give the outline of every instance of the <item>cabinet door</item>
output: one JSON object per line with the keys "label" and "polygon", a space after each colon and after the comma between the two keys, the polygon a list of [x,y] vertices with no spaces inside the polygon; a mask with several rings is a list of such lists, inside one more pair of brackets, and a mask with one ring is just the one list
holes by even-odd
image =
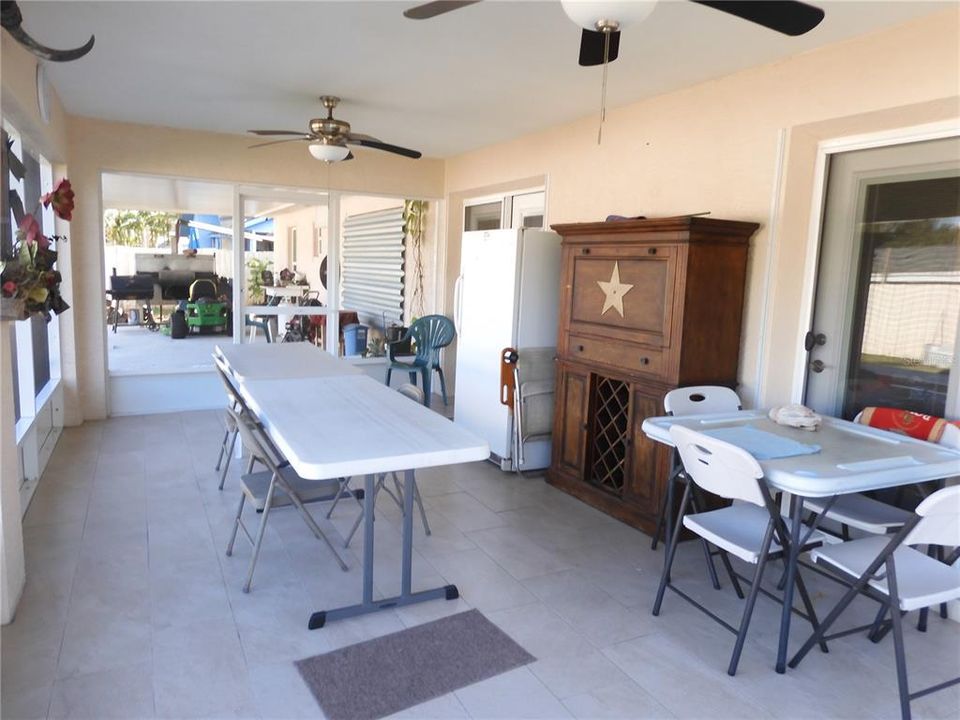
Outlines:
{"label": "cabinet door", "polygon": [[567,368],[562,368],[557,419],[558,426],[555,435],[556,466],[582,476],[585,460],[585,451],[587,427],[587,413],[589,394],[589,377],[587,373],[574,371]]}
{"label": "cabinet door", "polygon": [[575,249],[569,257],[567,282],[571,288],[567,324],[569,332],[602,338],[606,341],[621,340],[658,348],[671,347],[678,249],[672,245],[618,246],[598,245]]}
{"label": "cabinet door", "polygon": [[662,480],[665,471],[663,460],[663,447],[646,436],[641,429],[644,418],[663,415],[661,395],[651,395],[635,390],[633,400],[630,435],[632,447],[630,469],[624,494],[624,498],[644,514],[655,516],[659,511]]}

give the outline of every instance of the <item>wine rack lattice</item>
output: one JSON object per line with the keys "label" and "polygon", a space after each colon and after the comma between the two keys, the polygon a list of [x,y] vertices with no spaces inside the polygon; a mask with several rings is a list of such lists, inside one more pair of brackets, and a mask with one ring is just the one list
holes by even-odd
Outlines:
{"label": "wine rack lattice", "polygon": [[626,382],[595,375],[593,429],[592,436],[590,482],[594,485],[617,495],[621,495],[624,487],[627,452],[626,438],[629,416],[629,403],[630,397],[629,386]]}

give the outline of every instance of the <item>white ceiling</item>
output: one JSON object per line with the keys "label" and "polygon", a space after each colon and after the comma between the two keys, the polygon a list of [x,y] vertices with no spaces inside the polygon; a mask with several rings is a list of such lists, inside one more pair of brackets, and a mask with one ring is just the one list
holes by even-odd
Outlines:
{"label": "white ceiling", "polygon": [[[345,98],[336,115],[353,124],[354,130],[441,157],[488,145],[595,113],[599,103],[601,68],[580,68],[577,63],[580,29],[567,19],[558,2],[483,2],[428,21],[410,21],[400,13],[418,1],[399,2],[20,2],[27,30],[44,44],[56,47],[79,45],[93,32],[97,43],[90,55],[73,63],[49,64],[49,74],[69,113],[116,120],[227,132],[243,132],[250,128],[306,129],[308,119],[322,114],[316,96],[331,93]],[[790,38],[714,10],[681,0],[662,0],[648,20],[623,32],[619,59],[609,69],[609,105],[613,107],[782,58],[946,8],[946,3],[917,1],[815,2],[826,9],[825,22],[803,37]]]}
{"label": "white ceiling", "polygon": [[[233,216],[234,187],[228,184],[170,178],[112,173],[105,173],[102,178],[103,208],[150,210],[180,213],[211,214],[223,216]],[[250,198],[245,198],[244,212],[247,217],[266,215],[286,207],[290,203]]]}

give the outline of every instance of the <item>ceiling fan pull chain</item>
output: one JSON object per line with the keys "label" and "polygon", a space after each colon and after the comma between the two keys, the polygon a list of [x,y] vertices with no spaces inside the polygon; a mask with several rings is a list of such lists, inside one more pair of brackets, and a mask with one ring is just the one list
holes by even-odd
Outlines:
{"label": "ceiling fan pull chain", "polygon": [[600,117],[600,125],[598,129],[598,146],[601,145],[602,137],[603,124],[605,120],[605,106],[606,102],[609,50],[611,34],[610,31],[604,31],[604,52],[602,76],[601,102]]}

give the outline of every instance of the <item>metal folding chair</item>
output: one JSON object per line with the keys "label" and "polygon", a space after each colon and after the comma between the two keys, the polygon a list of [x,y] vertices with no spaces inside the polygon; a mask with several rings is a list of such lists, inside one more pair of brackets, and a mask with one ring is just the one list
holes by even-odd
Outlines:
{"label": "metal folding chair", "polygon": [[[960,683],[959,677],[913,692],[909,690],[901,617],[904,613],[925,608],[960,598],[960,546],[960,486],[952,486],[937,491],[922,501],[912,516],[894,536],[874,536],[821,547],[811,554],[811,559],[853,584],[789,663],[792,668],[797,666],[816,643],[869,629],[868,638],[878,640],[877,631],[888,612],[893,635],[901,715],[906,720],[911,716],[910,704],[912,700]],[[826,635],[827,631],[854,599],[861,593],[881,603],[881,608],[873,624]],[[944,563],[916,549],[912,545],[923,545],[955,548]]]}
{"label": "metal folding chair", "polygon": [[[756,459],[742,449],[681,426],[672,426],[670,433],[682,461],[684,489],[677,522],[718,548],[756,566],[752,580],[739,576],[730,569],[732,581],[739,597],[744,598],[738,580],[751,584],[739,626],[735,628],[671,583],[670,574],[678,543],[679,530],[672,534],[652,614],[659,615],[665,592],[668,587],[735,635],[736,640],[727,671],[730,676],[735,675],[758,594],[762,593],[775,600],[781,600],[761,587],[764,569],[770,560],[783,558],[788,534],[786,525],[763,479],[763,472]],[[694,484],[715,495],[735,501],[732,505],[716,510],[687,514]],[[815,629],[819,627],[814,608],[799,573],[796,578],[796,586],[807,614],[791,609],[812,624]],[[821,535],[812,529],[802,541],[803,547],[815,547],[820,541]]]}
{"label": "metal folding chair", "polygon": [[228,371],[219,360],[219,358],[215,358],[216,369],[219,377],[224,386],[227,396],[228,403],[224,418],[226,427],[215,469],[220,472],[218,489],[222,491],[232,457],[239,432],[234,417],[234,413],[240,411],[242,405],[235,387],[230,379]]}

